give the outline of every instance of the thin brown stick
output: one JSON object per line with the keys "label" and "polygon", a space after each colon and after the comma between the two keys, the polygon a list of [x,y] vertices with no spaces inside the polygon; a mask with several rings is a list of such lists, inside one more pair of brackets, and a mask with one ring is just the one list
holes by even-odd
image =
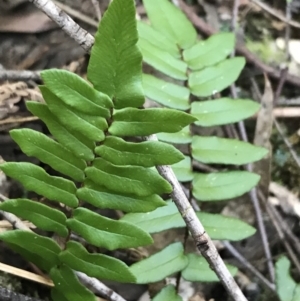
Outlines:
{"label": "thin brown stick", "polygon": [[[230,296],[236,301],[245,301],[247,300],[233,278],[225,265],[212,241],[206,232],[203,226],[195,213],[181,187],[172,169],[168,166],[158,166],[157,168],[160,174],[171,183],[173,187],[172,198],[180,212],[199,250],[209,263],[212,268],[216,273]],[[80,29],[78,25],[68,16],[64,14],[61,17],[58,13],[57,7],[49,0],[28,0],[34,4],[44,12],[53,20],[68,34],[76,41],[87,51],[89,52],[95,39],[89,34]],[[154,134],[153,136],[145,138],[148,140],[158,140]],[[86,38],[89,41],[85,41]]]}
{"label": "thin brown stick", "polygon": [[277,232],[280,239],[288,253],[290,257],[297,269],[299,274],[300,274],[300,263],[297,257],[290,244],[287,240],[280,224],[281,224],[281,218],[278,220],[275,215],[273,206],[268,202],[267,201],[263,194],[259,191],[259,195],[262,200],[265,204],[266,205],[266,209]]}
{"label": "thin brown stick", "polygon": [[30,116],[26,117],[23,117],[19,118],[11,117],[6,119],[0,120],[0,125],[8,124],[19,123],[23,123],[32,121],[39,120],[39,118],[35,116]]}
{"label": "thin brown stick", "polygon": [[52,280],[49,279],[41,276],[24,270],[8,265],[1,263],[0,264],[0,270],[7,273],[23,278],[29,280],[43,284],[47,286],[53,287],[54,285],[52,281]]}
{"label": "thin brown stick", "polygon": [[58,1],[53,1],[53,3],[57,5],[59,7],[66,13],[75,18],[83,22],[96,28],[98,27],[99,24],[100,23],[94,20],[90,17],[74,9],[69,6]]}
{"label": "thin brown stick", "polygon": [[91,0],[91,2],[95,9],[95,14],[97,18],[98,21],[102,20],[101,19],[101,12],[100,5],[98,0]]}
{"label": "thin brown stick", "polygon": [[[280,215],[278,211],[275,207],[270,204],[272,207],[272,209],[271,209],[275,217],[278,221],[280,221],[279,225],[280,225],[283,231],[286,235],[286,237],[290,240],[298,254],[298,258],[300,258],[300,241],[298,237],[292,232],[289,226],[285,221]],[[269,202],[268,203],[269,205]]]}
{"label": "thin brown stick", "polygon": [[34,4],[38,8],[43,11],[46,15],[59,25],[60,28],[62,29],[81,46],[85,50],[89,52],[94,42],[94,38],[92,35],[82,28],[70,17],[50,0],[27,0]]}
{"label": "thin brown stick", "polygon": [[282,69],[281,70],[281,76],[275,93],[273,102],[275,107],[275,105],[276,105],[280,96],[286,80],[286,77],[288,73],[288,68],[286,67]]}
{"label": "thin brown stick", "polygon": [[286,16],[285,16],[279,12],[269,6],[265,3],[261,1],[257,0],[250,0],[262,9],[280,20],[285,23],[291,26],[296,28],[300,28],[300,23],[292,20]]}
{"label": "thin brown stick", "polygon": [[299,157],[293,147],[293,146],[289,140],[285,135],[281,127],[279,122],[274,118],[274,123],[276,128],[278,132],[288,149],[294,161],[300,170],[300,161]]}
{"label": "thin brown stick", "polygon": [[281,220],[277,220],[272,210],[273,209],[275,209],[271,206],[273,205],[267,204],[266,209],[267,207],[267,211],[276,230],[280,239],[283,244],[296,268],[297,268],[298,274],[300,274],[300,263],[297,257],[290,244],[287,240],[285,234],[282,230],[280,223],[281,223]]}
{"label": "thin brown stick", "polygon": [[289,48],[289,43],[290,39],[291,31],[290,23],[292,14],[291,11],[291,1],[286,1],[286,18],[288,22],[287,25],[285,29],[285,52],[286,60],[288,61],[290,57]]}
{"label": "thin brown stick", "polygon": [[241,264],[246,268],[255,276],[269,289],[274,292],[276,292],[276,289],[275,284],[272,283],[267,279],[244,257],[235,249],[231,243],[227,241],[223,241],[222,243],[227,250],[237,259],[238,259]]}

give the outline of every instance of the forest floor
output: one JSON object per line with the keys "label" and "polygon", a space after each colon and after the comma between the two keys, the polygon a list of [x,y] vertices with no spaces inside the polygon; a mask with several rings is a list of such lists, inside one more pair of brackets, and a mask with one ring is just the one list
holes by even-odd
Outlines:
{"label": "forest floor", "polygon": [[[300,202],[298,197],[300,193],[300,8],[300,1],[258,0],[185,0],[190,8],[186,16],[191,17],[191,12],[196,14],[203,22],[193,21],[201,37],[206,38],[215,32],[235,30],[237,38],[236,54],[246,57],[247,65],[236,84],[236,90],[239,96],[261,101],[265,107],[271,108],[269,113],[245,121],[249,142],[263,137],[271,144],[272,156],[255,168],[264,180],[261,184],[267,193],[261,201],[262,219],[265,224],[273,263],[283,254],[291,259],[291,273],[296,281],[300,282]],[[36,118],[31,116],[24,104],[27,99],[43,101],[37,87],[41,82],[38,73],[31,72],[29,77],[24,71],[37,71],[52,68],[65,68],[86,78],[88,57],[84,50],[38,9],[26,0],[0,0],[0,158],[6,161],[28,161],[40,164],[37,160],[25,157],[9,135],[11,129],[27,127],[46,133],[44,125]],[[242,264],[223,244],[218,245],[221,256],[228,262],[240,268],[236,279],[250,301],[277,300],[273,293],[261,284],[260,280],[244,265],[249,263],[269,280],[266,256],[260,234],[258,232],[253,237],[233,244],[234,248],[246,258]],[[22,270],[42,275],[41,271],[11,251],[4,245],[0,243],[0,262],[8,266],[0,265],[0,286],[39,300],[50,300],[47,282],[41,283],[34,279],[29,279]],[[97,27],[97,16],[91,0],[60,0],[56,2],[85,29],[94,34]],[[188,292],[183,300],[196,301],[222,301],[229,300],[220,283],[199,283],[195,285],[182,281],[182,291]],[[221,212],[227,215],[238,217],[255,226],[257,219],[249,195],[224,203],[206,207],[211,212]],[[116,255],[120,258],[128,256],[141,256],[155,252],[184,234],[184,230],[173,230],[154,235],[155,243],[151,248],[137,250],[138,255],[122,252]],[[106,283],[129,301],[147,301],[147,297],[142,295],[148,290],[146,286]],[[23,188],[16,182],[8,179],[0,172],[0,193],[11,198],[21,197],[24,193]],[[141,19],[147,18],[142,2],[137,0],[137,13]],[[0,232],[12,228],[7,221],[0,219]],[[99,0],[102,14],[108,5],[109,0]],[[8,272],[7,266],[16,267],[20,270]],[[7,69],[16,71],[8,74]]]}

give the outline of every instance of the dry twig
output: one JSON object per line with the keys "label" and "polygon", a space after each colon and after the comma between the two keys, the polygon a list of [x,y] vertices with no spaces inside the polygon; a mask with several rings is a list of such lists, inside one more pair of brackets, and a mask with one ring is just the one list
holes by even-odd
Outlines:
{"label": "dry twig", "polygon": [[[53,3],[57,5],[60,8],[66,13],[75,18],[86,23],[87,24],[92,26],[96,28],[98,27],[98,22],[94,20],[90,17],[86,15],[81,12],[74,9],[69,6],[58,1],[53,1]],[[90,1],[94,1],[96,0],[92,0]]]}
{"label": "dry twig", "polygon": [[277,217],[275,213],[274,215],[274,208],[266,199],[263,194],[264,193],[259,192],[259,195],[263,202],[265,203],[267,211],[276,230],[280,239],[288,253],[290,257],[297,269],[299,274],[300,274],[300,263],[297,257],[290,244],[287,240],[281,226],[282,218],[278,219],[278,215]]}
{"label": "dry twig", "polygon": [[278,221],[279,221],[279,225],[282,229],[286,236],[290,241],[293,244],[294,248],[298,254],[298,259],[300,255],[300,241],[298,237],[293,233],[290,227],[286,222],[280,215],[278,211],[270,202],[270,200],[268,200],[268,204],[269,202],[272,207],[273,214]]}
{"label": "dry twig", "polygon": [[259,0],[250,0],[262,9],[280,20],[285,23],[296,28],[300,28],[300,23],[292,20],[287,16],[285,16],[279,12],[269,6],[265,3]]}
{"label": "dry twig", "polygon": [[26,117],[12,117],[2,120],[0,120],[0,125],[10,124],[19,123],[31,122],[32,121],[39,120],[39,118],[35,116],[30,116]]}
{"label": "dry twig", "polygon": [[70,17],[51,1],[47,0],[27,0],[33,4],[42,11],[51,19],[58,24],[61,29],[62,29],[81,46],[84,50],[89,51],[93,45],[94,41],[94,37],[92,35],[82,28]]}
{"label": "dry twig", "polygon": [[40,81],[40,72],[38,71],[17,70],[0,70],[0,81],[9,81],[7,80],[14,81],[27,81],[31,80],[36,81]]}
{"label": "dry twig", "polygon": [[99,22],[101,19],[101,14],[100,5],[98,0],[91,0],[92,3],[95,9],[95,13],[98,20]]}
{"label": "dry twig", "polygon": [[232,244],[227,241],[224,241],[223,244],[226,248],[235,258],[239,260],[241,264],[251,272],[252,272],[254,276],[255,276],[267,287],[271,290],[271,291],[276,292],[276,289],[275,284],[272,283],[267,279],[244,257],[234,248]]}

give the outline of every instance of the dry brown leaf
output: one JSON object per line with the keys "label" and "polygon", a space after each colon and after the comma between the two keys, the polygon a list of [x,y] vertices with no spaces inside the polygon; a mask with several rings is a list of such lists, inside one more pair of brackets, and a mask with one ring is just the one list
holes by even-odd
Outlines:
{"label": "dry brown leaf", "polygon": [[28,88],[27,84],[23,82],[19,82],[15,83],[8,83],[0,86],[0,120],[4,119],[7,115],[18,112],[18,107],[14,105],[23,99],[26,100],[31,100],[43,102],[43,98],[41,94],[38,90]]}

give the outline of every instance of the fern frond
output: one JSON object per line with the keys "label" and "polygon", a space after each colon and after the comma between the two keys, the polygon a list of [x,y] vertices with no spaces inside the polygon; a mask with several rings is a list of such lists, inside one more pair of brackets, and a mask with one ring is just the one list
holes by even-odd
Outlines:
{"label": "fern frond", "polygon": [[[53,137],[49,138],[45,135],[29,129],[15,130],[11,132],[11,136],[19,145],[23,152],[38,159],[53,169],[59,175],[51,175],[42,168],[30,163],[3,163],[0,167],[7,175],[21,182],[26,190],[34,192],[43,198],[63,204],[62,212],[47,205],[25,199],[9,200],[0,205],[2,210],[6,210],[32,222],[38,228],[61,236],[60,246],[51,238],[25,231],[10,231],[0,234],[0,239],[7,243],[10,247],[41,268],[48,272],[55,285],[51,297],[56,301],[95,300],[95,296],[79,282],[73,270],[85,273],[91,277],[123,282],[135,282],[136,278],[127,265],[119,260],[102,254],[91,254],[81,245],[71,240],[71,231],[82,237],[89,244],[111,250],[137,247],[151,244],[153,240],[149,233],[132,223],[121,220],[115,220],[99,215],[97,208],[122,210],[126,212],[149,212],[167,204],[159,195],[172,192],[172,186],[153,167],[159,164],[165,165],[177,163],[185,157],[172,146],[162,142],[127,142],[120,137],[146,135],[161,132],[175,133],[198,119],[186,113],[170,109],[140,109],[144,102],[144,96],[142,88],[142,57],[137,45],[138,37],[133,0],[114,0],[103,17],[97,33],[88,68],[88,78],[92,85],[76,75],[62,70],[49,70],[41,72],[44,83],[40,88],[46,104],[27,102],[28,109],[45,123]],[[87,202],[89,209],[85,208]]]}
{"label": "fern frond", "polygon": [[[163,105],[180,110],[190,111],[198,120],[193,123],[197,126],[207,127],[228,124],[240,121],[256,113],[260,106],[251,100],[223,98],[207,100],[195,99],[193,97],[211,97],[224,90],[236,81],[245,65],[244,57],[227,58],[234,48],[235,38],[232,33],[223,33],[217,34],[203,41],[197,41],[195,30],[184,14],[168,0],[145,0],[144,3],[151,25],[139,24],[139,33],[141,35],[140,46],[146,63],[168,76],[160,79],[148,74],[143,74],[143,83],[147,97]],[[204,175],[193,173],[191,166],[193,160],[203,163],[240,165],[249,163],[259,160],[265,156],[267,152],[265,149],[232,139],[213,137],[192,136],[191,130],[187,127],[174,134],[164,133],[157,134],[160,140],[171,143],[184,144],[190,144],[190,157],[172,166],[179,180],[184,182],[192,181],[192,194],[199,200],[220,200],[223,192],[223,199],[239,196],[248,191],[257,184],[259,177],[250,173],[244,173],[244,178],[234,185],[239,173],[235,174],[228,172],[219,175],[215,173]],[[163,36],[167,39],[165,44],[161,42]],[[174,51],[175,47],[180,51]]]}

